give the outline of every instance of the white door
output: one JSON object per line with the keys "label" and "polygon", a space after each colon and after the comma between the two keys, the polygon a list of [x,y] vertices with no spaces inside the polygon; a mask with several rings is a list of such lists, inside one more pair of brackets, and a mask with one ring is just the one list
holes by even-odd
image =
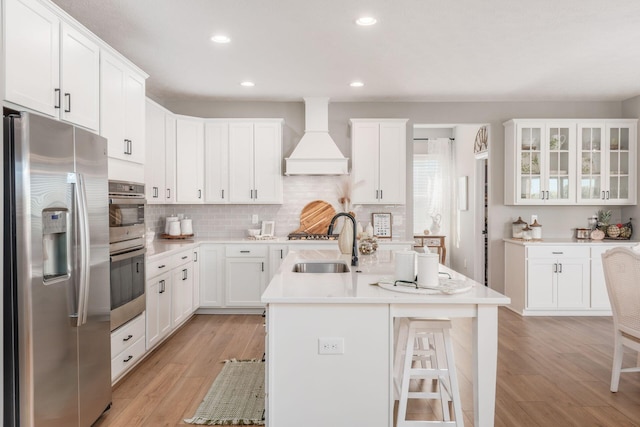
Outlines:
{"label": "white door", "polygon": [[636,123],[632,125],[625,123],[608,122],[606,128],[606,151],[607,157],[605,175],[607,180],[606,203],[611,204],[635,204],[636,198],[636,168],[631,165],[636,165]]}
{"label": "white door", "polygon": [[164,195],[166,204],[171,204],[176,202],[176,138],[176,117],[170,114],[166,114],[165,119],[165,182]]}
{"label": "white door", "polygon": [[192,258],[193,266],[192,273],[193,281],[192,288],[193,286],[192,305],[192,312],[199,308],[200,302],[200,265],[201,267],[200,258],[200,248],[198,247],[193,249],[193,260]]}
{"label": "white door", "polygon": [[185,308],[186,290],[184,284],[185,279],[184,266],[172,270],[171,308],[171,327],[174,328],[180,324],[185,318],[185,313],[184,306]]}
{"label": "white door", "polygon": [[261,296],[265,288],[266,282],[266,258],[227,258],[225,267],[226,275],[226,306],[234,307],[261,307],[264,305],[260,301]]}
{"label": "white door", "polygon": [[200,283],[200,301],[199,305],[204,308],[211,307],[219,307],[223,306],[224,260],[224,253],[225,249],[224,245],[204,244],[200,246]]}
{"label": "white door", "polygon": [[[81,33],[69,25],[63,22],[61,28],[61,71],[60,76],[62,96],[61,109],[61,118],[66,121],[95,131],[99,131],[100,105],[99,101],[100,85],[100,51],[98,45]],[[139,118],[142,126],[144,116]]]}
{"label": "white door", "polygon": [[577,148],[578,152],[578,186],[577,197],[578,203],[591,204],[595,202],[604,201],[606,195],[604,185],[605,185],[604,172],[606,168],[605,163],[606,158],[604,148],[605,125],[603,121],[602,123],[579,123],[578,126]]}
{"label": "white door", "polygon": [[269,249],[269,276],[271,280],[280,267],[284,259],[288,253],[288,245],[272,245]]}
{"label": "white door", "polygon": [[203,165],[203,121],[184,119],[178,119],[176,125],[176,168],[177,194],[176,199],[178,203],[203,203],[203,177],[202,173]]}
{"label": "white door", "polygon": [[576,141],[575,132],[575,123],[570,124],[549,122],[546,126],[546,132],[544,140],[542,169],[544,196],[544,202],[556,205],[565,204],[574,204],[576,199],[575,196],[576,179],[575,166]]}
{"label": "white door", "polygon": [[6,0],[3,19],[5,43],[5,99],[14,103],[51,116],[58,116],[58,108],[61,98],[59,82],[59,54],[60,20],[55,14],[35,0]]}
{"label": "white door", "polygon": [[147,101],[145,118],[146,126],[146,141],[145,182],[146,200],[148,204],[165,203],[165,162],[166,158],[165,147],[165,111],[154,103]]}
{"label": "white door", "polygon": [[379,132],[379,124],[376,122],[353,122],[352,133],[352,168],[351,172],[353,183],[360,183],[353,187],[352,204],[375,204],[379,202]]}
{"label": "white door", "polygon": [[556,292],[556,282],[557,278],[556,267],[557,263],[555,259],[535,259],[530,258],[527,263],[527,308],[532,309],[548,309],[557,307]]}
{"label": "white door", "polygon": [[253,123],[249,122],[237,122],[229,124],[229,200],[233,203],[250,203],[254,201],[254,153],[253,142],[254,138],[253,127]]}
{"label": "white door", "polygon": [[254,201],[258,203],[282,203],[282,175],[281,168],[282,158],[281,127],[280,123],[264,123],[256,122],[254,126]]}
{"label": "white door", "polygon": [[162,282],[161,283],[163,287],[159,297],[158,320],[158,330],[160,339],[167,335],[171,331],[172,325],[171,321],[172,287],[173,286],[171,272],[166,272],[161,278]]}
{"label": "white door", "polygon": [[589,261],[580,259],[559,259],[557,270],[557,307],[569,309],[580,308],[589,308]]}
{"label": "white door", "polygon": [[545,130],[545,122],[536,123],[518,124],[516,132],[516,195],[516,204],[544,204],[545,192],[544,183],[541,174],[544,160],[543,151],[543,141]]}
{"label": "white door", "polygon": [[100,99],[100,115],[101,119],[100,128],[100,134],[107,139],[109,157],[126,160],[128,147],[126,141],[124,125],[126,111],[124,107],[125,91],[125,83],[126,71],[121,62],[117,59],[103,52],[101,56]]}
{"label": "white door", "polygon": [[127,160],[138,163],[144,163],[145,155],[145,128],[144,124],[145,112],[145,79],[131,72],[127,72],[125,79],[125,119],[124,123],[125,131],[125,137],[129,142],[129,147]]}
{"label": "white door", "polygon": [[407,161],[406,156],[406,122],[401,123],[389,122],[381,122],[379,129],[379,202],[387,204],[404,204],[406,200],[406,165]]}
{"label": "white door", "polygon": [[229,127],[228,123],[214,122],[205,123],[205,144],[204,148],[205,154],[205,203],[228,203],[229,197]]}

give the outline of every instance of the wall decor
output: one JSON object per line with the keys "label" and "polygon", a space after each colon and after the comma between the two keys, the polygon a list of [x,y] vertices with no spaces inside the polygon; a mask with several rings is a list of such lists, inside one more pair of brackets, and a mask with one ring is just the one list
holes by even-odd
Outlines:
{"label": "wall decor", "polygon": [[273,221],[262,221],[261,234],[262,237],[270,237],[274,235],[275,227],[275,222]]}
{"label": "wall decor", "polygon": [[374,237],[383,238],[392,238],[392,223],[391,219],[392,217],[391,213],[372,213],[373,233]]}
{"label": "wall decor", "polygon": [[475,138],[474,147],[474,153],[479,153],[484,152],[488,150],[488,132],[486,126],[482,126],[478,131]]}

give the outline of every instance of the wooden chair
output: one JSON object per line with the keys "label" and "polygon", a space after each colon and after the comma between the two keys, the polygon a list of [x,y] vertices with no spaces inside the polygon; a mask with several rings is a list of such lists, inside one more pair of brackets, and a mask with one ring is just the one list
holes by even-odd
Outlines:
{"label": "wooden chair", "polygon": [[[640,372],[640,253],[627,248],[618,247],[605,252],[602,256],[606,285],[612,308],[615,334],[613,364],[610,391],[617,392],[621,372]],[[638,352],[636,359],[636,367],[622,369],[624,346]]]}

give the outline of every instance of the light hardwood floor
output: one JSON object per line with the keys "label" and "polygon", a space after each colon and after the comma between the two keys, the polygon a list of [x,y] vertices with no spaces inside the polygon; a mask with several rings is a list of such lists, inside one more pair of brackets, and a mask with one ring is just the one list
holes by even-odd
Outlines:
{"label": "light hardwood floor", "polygon": [[[612,321],[610,317],[560,317],[524,318],[501,307],[499,314],[499,347],[495,426],[505,427],[528,426],[612,426],[640,426],[640,373],[622,374],[619,393],[609,392],[612,351]],[[263,317],[254,315],[195,315],[181,330],[160,346],[114,388],[112,409],[96,423],[96,427],[185,426],[183,419],[192,415],[222,367],[222,361],[229,358],[261,358],[264,350]],[[471,386],[470,319],[454,320],[453,336],[466,426],[473,426],[473,399]],[[408,417],[421,419],[438,410],[436,406],[412,401]],[[624,364],[631,365],[635,360],[635,354],[627,353]]]}

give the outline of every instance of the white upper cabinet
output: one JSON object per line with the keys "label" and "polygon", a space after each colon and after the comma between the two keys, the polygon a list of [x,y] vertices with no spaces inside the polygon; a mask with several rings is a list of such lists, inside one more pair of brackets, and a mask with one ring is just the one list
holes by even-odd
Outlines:
{"label": "white upper cabinet", "polygon": [[203,172],[204,162],[204,123],[202,119],[191,118],[179,116],[176,122],[176,182],[177,186],[176,203],[204,203],[204,176]]}
{"label": "white upper cabinet", "polygon": [[108,139],[108,157],[140,164],[145,163],[145,77],[131,69],[120,59],[104,51],[101,55],[100,103],[101,123],[101,135]]}
{"label": "white upper cabinet", "polygon": [[258,121],[235,121],[229,123],[229,203],[241,203],[282,204],[282,119],[277,119]]}
{"label": "white upper cabinet", "polygon": [[145,116],[146,128],[145,134],[146,140],[145,146],[146,150],[145,169],[145,190],[147,203],[152,204],[166,203],[165,196],[165,185],[166,153],[165,149],[166,143],[166,132],[165,121],[166,111],[157,104],[152,101],[147,99],[146,104],[146,112]]}
{"label": "white upper cabinet", "polygon": [[6,0],[3,24],[5,41],[5,100],[95,131],[99,130],[99,64],[100,50],[98,44],[86,34],[60,19],[52,9],[35,0]]}
{"label": "white upper cabinet", "polygon": [[209,121],[205,123],[205,141],[204,145],[205,159],[205,203],[229,203],[229,126],[228,122],[220,121]]}
{"label": "white upper cabinet", "polygon": [[353,188],[352,203],[357,204],[404,204],[406,199],[406,119],[351,119],[352,147],[352,168],[351,172],[354,182],[359,184]]}
{"label": "white upper cabinet", "polygon": [[578,177],[578,204],[605,204],[624,205],[636,203],[636,132],[637,120],[621,120],[578,123]]}
{"label": "white upper cabinet", "polygon": [[505,205],[562,205],[579,203],[595,205],[606,204],[634,204],[636,199],[635,177],[636,173],[636,120],[538,120],[516,119],[505,123]]}

